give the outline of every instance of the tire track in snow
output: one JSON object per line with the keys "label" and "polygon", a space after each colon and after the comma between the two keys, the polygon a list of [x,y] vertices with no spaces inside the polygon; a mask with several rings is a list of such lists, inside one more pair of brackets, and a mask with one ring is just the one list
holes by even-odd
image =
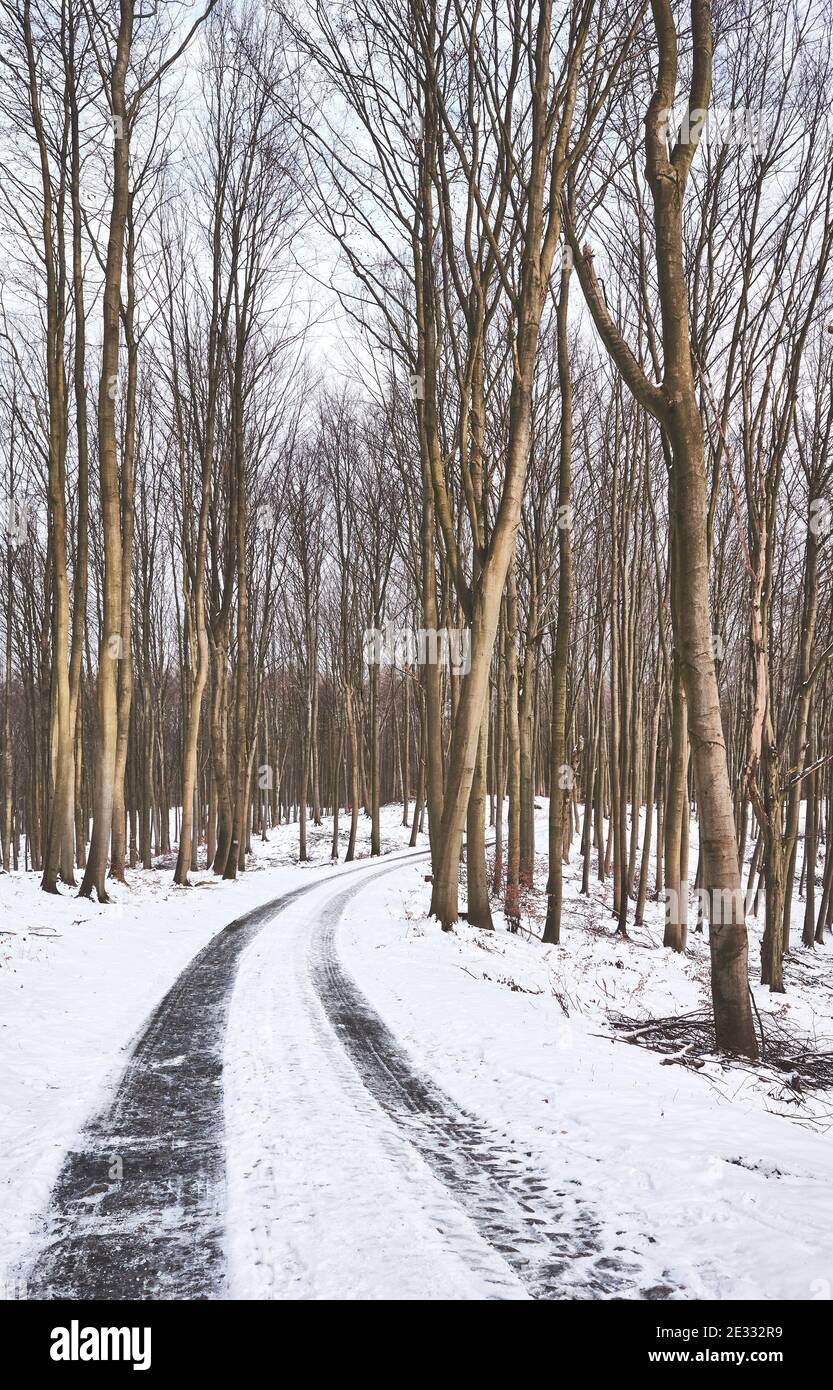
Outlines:
{"label": "tire track in snow", "polygon": [[332,1028],[312,981],[311,953],[319,923],[338,885],[330,885],[322,896],[307,900],[281,915],[277,930],[263,933],[243,956],[230,1010],[225,1056],[229,1186],[228,1229],[229,1282],[232,1296],[250,1299],[529,1299],[526,1288],[498,1253],[482,1238],[453,1194],[432,1172],[410,1140],[377,1104]]}
{"label": "tire track in snow", "polygon": [[[226,1295],[225,1216],[225,1154],[222,1082],[223,1054],[229,1001],[241,953],[273,918],[303,896],[330,882],[325,875],[258,906],[219,931],[185,968],[150,1017],[133,1050],[112,1100],[85,1125],[76,1148],[68,1152],[53,1190],[46,1218],[47,1241],[26,1281],[30,1299],[217,1299]],[[339,871],[338,878],[368,870],[367,860]],[[425,851],[405,855],[398,864],[425,856]]]}
{"label": "tire track in snow", "polygon": [[[225,1157],[222,1082],[223,1054],[228,1007],[240,956],[264,927],[299,898],[334,882],[322,877],[258,906],[217,933],[186,967],[151,1016],[133,1050],[113,1099],[89,1121],[63,1163],[47,1214],[48,1240],[28,1278],[28,1297],[38,1299],[216,1299],[228,1295],[225,1228]],[[338,962],[334,929],[346,906],[365,883],[428,855],[418,850],[380,868],[366,861],[341,870],[338,878],[361,872],[363,880],[328,900],[322,908],[323,922],[312,940],[312,981],[326,1016],[373,1103],[390,1117],[401,1135],[443,1184],[474,1228],[535,1297],[617,1297],[636,1290],[630,1269],[599,1251],[594,1221],[585,1205],[565,1192],[553,1193],[540,1175],[484,1123],[467,1114],[431,1080],[420,1072]],[[477,1265],[477,1243],[440,1203],[429,1213],[455,1250]],[[664,1296],[666,1291],[645,1290],[640,1297]]]}
{"label": "tire track in snow", "polygon": [[[512,1148],[488,1124],[467,1113],[425,1073],[421,1072],[339,961],[336,944],[337,926],[348,905],[365,885],[360,882],[329,900],[312,949],[312,979],[323,1009],[368,1091],[459,1203],[480,1235],[507,1263],[534,1298],[618,1298],[663,1299],[673,1291],[669,1286],[641,1287],[637,1252],[627,1252],[634,1260],[603,1252],[599,1237],[600,1228],[586,1203],[577,1194],[553,1189],[522,1153]],[[373,878],[392,871],[386,867]]]}

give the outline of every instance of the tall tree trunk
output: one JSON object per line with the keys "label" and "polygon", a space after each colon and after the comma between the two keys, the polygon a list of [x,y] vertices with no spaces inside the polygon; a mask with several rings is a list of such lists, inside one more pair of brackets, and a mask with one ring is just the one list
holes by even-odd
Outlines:
{"label": "tall tree trunk", "polygon": [[467,812],[466,847],[467,865],[467,919],[471,925],[488,930],[493,929],[486,870],[485,839],[486,770],[489,718],[488,698],[485,699],[477,757]]}
{"label": "tall tree trunk", "polygon": [[123,318],[128,361],[122,457],[121,508],[122,543],[121,620],[120,627],[122,656],[118,666],[117,733],[113,801],[113,820],[111,836],[111,876],[123,883],[125,871],[125,776],[127,762],[133,689],[132,624],[132,581],[134,521],[134,479],[138,350],[134,330],[135,304],[135,282],[134,269],[135,239],[131,207],[128,203],[126,250],[126,271],[127,295]]}
{"label": "tall tree trunk", "polygon": [[567,761],[566,729],[567,687],[572,611],[572,549],[571,526],[572,496],[572,389],[567,336],[570,269],[566,264],[562,271],[557,312],[557,344],[561,415],[558,503],[559,515],[559,570],[557,622],[552,664],[552,690],[549,831],[549,870],[547,886],[547,909],[543,941],[557,944],[560,940],[563,888],[562,850],[565,830],[565,817],[569,815],[574,771]]}
{"label": "tall tree trunk", "polygon": [[[669,158],[666,136],[668,114],[677,102],[678,42],[672,0],[650,0],[658,47],[658,65],[655,89],[646,116],[647,177],[653,199],[657,282],[662,324],[663,385],[651,383],[610,317],[589,253],[582,254],[574,235],[570,236],[577,272],[595,323],[619,371],[636,398],[663,425],[671,448],[673,509],[671,523],[674,560],[686,601],[676,605],[675,630],[687,703],[689,731],[703,838],[704,884],[710,896],[711,983],[717,1045],[720,1050],[757,1058],[758,1050],[749,998],[748,946],[731,791],[712,644],[707,527],[707,500],[703,434],[693,373],[686,269],[683,257],[683,202],[698,136],[676,143]],[[691,0],[693,56],[689,110],[707,110],[711,96],[712,48],[710,0]]]}
{"label": "tall tree trunk", "polygon": [[103,594],[103,619],[97,678],[97,747],[92,838],[80,896],[91,897],[94,889],[100,902],[108,901],[105,885],[113,812],[118,727],[117,706],[117,661],[122,657],[122,549],[116,417],[121,304],[121,283],[129,189],[129,125],[125,101],[125,84],[133,33],[133,0],[120,0],[118,33],[114,65],[109,78],[109,95],[114,127],[113,158],[113,184],[104,285],[101,373],[98,397],[98,424],[104,563]]}

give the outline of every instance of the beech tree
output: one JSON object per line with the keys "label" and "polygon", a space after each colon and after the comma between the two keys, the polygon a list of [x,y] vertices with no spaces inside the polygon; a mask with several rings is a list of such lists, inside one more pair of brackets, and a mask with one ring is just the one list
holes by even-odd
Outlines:
{"label": "beech tree", "polygon": [[[574,230],[569,232],[579,278],[593,321],[621,376],[642,407],[658,421],[668,441],[671,457],[673,622],[686,698],[688,724],[702,824],[705,888],[729,895],[728,920],[711,920],[712,990],[718,1043],[722,1048],[755,1057],[757,1046],[748,995],[747,945],[731,791],[712,647],[706,518],[707,504],[703,433],[691,353],[688,295],[683,258],[683,200],[698,139],[696,124],[668,150],[666,126],[678,96],[679,34],[670,2],[651,0],[657,43],[657,66],[654,90],[646,115],[646,172],[654,206],[656,273],[662,323],[663,384],[651,381],[610,315],[594,269],[591,248],[580,249]],[[687,111],[704,111],[710,102],[712,70],[712,32],[709,0],[692,0],[692,70]]]}

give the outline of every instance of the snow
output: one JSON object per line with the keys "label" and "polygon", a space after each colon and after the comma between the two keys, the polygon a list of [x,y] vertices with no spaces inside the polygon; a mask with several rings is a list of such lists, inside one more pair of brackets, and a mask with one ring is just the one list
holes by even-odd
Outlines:
{"label": "snow", "polygon": [[[523,1287],[471,1231],[445,1191],[368,1095],[326,1020],[310,985],[308,949],[312,927],[333,889],[328,885],[281,915],[279,932],[262,932],[245,954],[233,1000],[227,1039],[225,1096],[229,1182],[228,1232],[232,1297],[251,1299],[481,1298],[490,1296],[525,1297]],[[447,1235],[456,1226],[467,1260]]]}
{"label": "snow", "polygon": [[[329,863],[332,821],[319,830],[310,829],[311,863],[297,864],[297,824],[276,828],[267,844],[255,840],[249,868],[235,882],[224,882],[205,870],[191,875],[191,890],[174,886],[171,866],[128,871],[129,887],[112,883],[113,905],[98,905],[65,889],[58,898],[41,893],[38,873],[0,874],[0,1134],[0,1297],[25,1296],[25,1268],[64,1155],[80,1129],[115,1084],[145,1019],[191,958],[214,933],[245,911],[302,883],[311,875],[332,876],[340,871]],[[383,849],[401,848],[409,836],[392,811],[386,815]],[[350,823],[342,819],[342,857]]]}
{"label": "snow", "polygon": [[[83,1123],[111,1090],[144,1020],[190,958],[229,920],[301,883],[321,881],[321,887],[284,910],[244,951],[231,1002],[224,1075],[228,1194],[228,1260],[232,1296],[259,1298],[523,1298],[525,1288],[366,1089],[315,993],[311,979],[311,944],[345,870],[329,864],[330,821],[312,833],[312,864],[297,864],[297,826],[281,827],[255,846],[251,868],[233,884],[196,873],[192,891],[174,888],[170,867],[132,871],[114,906],[40,894],[36,873],[0,876],[0,1128],[0,1295],[25,1296],[25,1271],[62,1158]],[[383,808],[383,849],[401,851],[402,868],[361,885],[336,928],[336,950],[363,994],[422,1069],[460,1106],[504,1136],[555,1189],[574,1184],[594,1216],[602,1249],[637,1256],[642,1286],[656,1285],[681,1298],[802,1300],[831,1297],[829,1245],[833,1219],[827,1096],[803,1105],[787,1104],[771,1077],[713,1061],[696,1074],[610,1036],[609,1010],[640,1017],[688,1011],[708,999],[708,942],[693,934],[684,958],[661,948],[661,906],[650,904],[646,926],[625,942],[613,935],[608,882],[581,899],[579,855],[567,869],[562,946],[548,948],[526,934],[510,935],[499,913],[493,935],[459,925],[448,934],[427,918],[426,860],[410,863],[400,807]],[[783,998],[755,986],[757,1007],[822,1038],[830,1032],[830,974],[825,951],[797,953]],[[361,817],[361,853],[367,852],[370,823]],[[545,846],[545,805],[538,819],[538,848]],[[758,938],[754,933],[749,964],[757,974]]]}

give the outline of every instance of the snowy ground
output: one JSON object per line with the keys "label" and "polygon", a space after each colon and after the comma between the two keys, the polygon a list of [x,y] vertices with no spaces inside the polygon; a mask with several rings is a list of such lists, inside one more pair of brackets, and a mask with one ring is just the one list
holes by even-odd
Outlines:
{"label": "snowy ground", "polygon": [[[311,835],[312,863],[297,864],[297,825],[273,831],[268,845],[256,840],[249,868],[235,883],[226,883],[205,872],[190,875],[194,887],[182,890],[172,883],[172,867],[130,871],[128,888],[111,885],[116,903],[102,907],[65,890],[59,899],[40,893],[38,873],[0,875],[0,1275],[0,1297],[15,1297],[25,1292],[25,1264],[64,1155],[82,1125],[117,1080],[137,1034],[147,1016],[189,960],[212,935],[241,913],[317,875],[327,878],[344,871],[329,864],[332,821]],[[406,846],[409,832],[396,825],[397,815],[386,813],[382,848],[386,852]],[[347,825],[343,820],[342,857],[346,846]]]}
{"label": "snowy ground", "polygon": [[[833,1096],[797,1104],[780,1082],[713,1062],[696,1074],[609,1036],[608,1010],[641,1016],[680,1013],[703,1003],[708,991],[707,944],[695,935],[684,959],[661,948],[661,907],[652,905],[646,927],[626,942],[611,936],[610,885],[593,884],[591,901],[579,899],[580,859],[568,871],[562,946],[507,933],[499,914],[493,936],[460,925],[447,935],[424,917],[428,892],[424,859],[371,879],[330,867],[327,824],[315,838],[313,864],[297,866],[297,827],[274,831],[241,881],[222,885],[203,873],[192,892],[173,888],[169,869],[135,873],[116,907],[102,908],[67,895],[57,902],[38,893],[36,875],[0,876],[0,1049],[0,1127],[0,1293],[16,1296],[63,1156],[80,1127],[113,1085],[138,1029],[184,965],[213,933],[249,908],[301,883],[321,880],[321,887],[286,909],[245,950],[231,1001],[224,1076],[228,1193],[228,1262],[231,1294],[256,1298],[383,1297],[527,1297],[524,1285],[407,1137],[407,1119],[372,1096],[315,988],[320,933],[327,922],[341,963],[414,1064],[541,1179],[541,1194],[581,1194],[603,1256],[634,1268],[634,1297],[652,1286],[675,1298],[814,1299],[831,1297],[833,1209],[827,1119]],[[762,1016],[771,1010],[818,1037],[831,1033],[828,952],[801,953],[789,968],[786,998],[754,990]],[[384,810],[384,849],[403,851],[408,835],[394,807]],[[349,882],[357,889],[337,913],[333,905]],[[538,849],[546,845],[544,807],[539,818]]]}

